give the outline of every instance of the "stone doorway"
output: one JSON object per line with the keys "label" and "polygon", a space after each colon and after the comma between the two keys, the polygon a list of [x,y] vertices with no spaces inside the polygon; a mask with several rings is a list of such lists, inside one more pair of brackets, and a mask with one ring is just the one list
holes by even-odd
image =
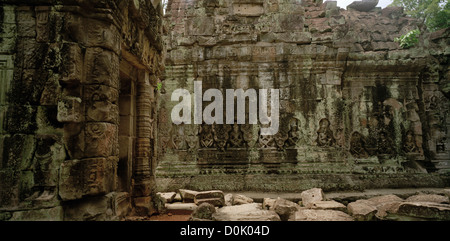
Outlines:
{"label": "stone doorway", "polygon": [[120,64],[120,81],[119,104],[119,114],[120,118],[119,129],[119,161],[117,170],[118,182],[117,187],[119,191],[131,193],[132,191],[133,160],[135,156],[136,124],[136,93],[137,71],[132,65],[125,60],[122,60]]}

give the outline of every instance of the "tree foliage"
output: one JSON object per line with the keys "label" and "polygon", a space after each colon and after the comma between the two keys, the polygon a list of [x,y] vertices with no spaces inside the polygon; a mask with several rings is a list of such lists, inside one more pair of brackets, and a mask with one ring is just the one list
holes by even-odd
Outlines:
{"label": "tree foliage", "polygon": [[450,4],[448,0],[394,0],[391,6],[400,6],[404,8],[406,14],[412,17],[418,18],[427,26],[429,30],[433,31],[444,28],[450,27]]}
{"label": "tree foliage", "polygon": [[416,30],[413,30],[402,36],[394,39],[395,42],[399,42],[400,47],[404,48],[408,48],[412,47],[418,42],[418,38],[420,34],[420,32],[417,28]]}

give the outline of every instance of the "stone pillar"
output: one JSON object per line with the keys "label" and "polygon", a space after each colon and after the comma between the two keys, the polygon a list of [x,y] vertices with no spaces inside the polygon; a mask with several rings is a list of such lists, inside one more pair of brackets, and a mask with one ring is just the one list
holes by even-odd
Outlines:
{"label": "stone pillar", "polygon": [[137,211],[148,214],[150,210],[150,203],[151,201],[150,196],[153,190],[152,191],[153,178],[151,166],[152,158],[152,147],[151,143],[153,120],[151,119],[152,109],[152,104],[154,97],[153,93],[154,89],[150,82],[149,73],[144,70],[140,70],[138,74],[137,89],[137,98],[136,102],[137,106],[137,128],[136,151],[136,157],[134,163],[134,174],[135,184],[134,188],[135,204]]}

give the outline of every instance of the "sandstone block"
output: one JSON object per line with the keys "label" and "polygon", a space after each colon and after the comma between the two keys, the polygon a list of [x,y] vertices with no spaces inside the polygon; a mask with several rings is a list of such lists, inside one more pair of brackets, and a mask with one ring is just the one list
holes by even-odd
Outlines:
{"label": "sandstone block", "polygon": [[399,205],[398,209],[394,210],[387,215],[387,219],[392,220],[404,221],[405,220],[450,220],[450,204],[441,204],[433,202],[404,202]]}
{"label": "sandstone block", "polygon": [[86,195],[96,195],[109,192],[115,188],[115,174],[114,163],[106,158],[87,158],[89,159],[77,160],[72,160],[64,161],[61,165],[60,170],[59,195],[62,200],[70,200],[79,199]]}
{"label": "sandstone block", "polygon": [[253,203],[253,199],[243,195],[239,194],[234,194],[236,195],[233,195],[232,203],[233,205],[237,205]]}
{"label": "sandstone block", "polygon": [[295,212],[300,210],[300,206],[297,204],[291,201],[280,198],[277,198],[275,202],[274,201],[273,210],[281,217],[279,218],[283,221],[287,221],[291,215],[293,215]]}
{"label": "sandstone block", "polygon": [[179,192],[184,203],[193,203],[194,201],[195,196],[198,192],[196,191],[184,189],[179,189]]}
{"label": "sandstone block", "polygon": [[57,111],[58,109],[57,116],[57,120],[60,122],[82,122],[84,119],[84,110],[81,98],[68,96],[59,101],[58,104]]}
{"label": "sandstone block", "polygon": [[333,200],[329,200],[331,201],[317,201],[312,203],[311,209],[324,209],[331,210],[346,211],[346,206],[341,203],[337,202]]}
{"label": "sandstone block", "polygon": [[194,196],[194,203],[198,205],[199,205],[206,202],[211,204],[215,206],[224,206],[225,204],[224,195],[222,191],[214,190],[213,191],[209,191],[199,192]]}
{"label": "sandstone block", "polygon": [[176,210],[193,211],[198,207],[196,204],[192,203],[181,203],[178,202],[174,203],[167,203],[165,206],[168,212]]}
{"label": "sandstone block", "polygon": [[232,206],[233,204],[233,194],[229,193],[230,194],[226,194],[224,197],[226,207],[227,206]]}
{"label": "sandstone block", "polygon": [[268,210],[273,210],[273,205],[274,207],[275,202],[277,199],[268,198],[264,198],[263,201],[262,205],[263,209]]}
{"label": "sandstone block", "polygon": [[368,199],[368,201],[372,202],[376,207],[377,209],[376,217],[380,219],[385,219],[389,212],[393,213],[397,211],[399,206],[404,200],[401,198],[395,195],[382,195],[384,196],[379,196]]}
{"label": "sandstone block", "polygon": [[201,203],[193,212],[189,220],[195,221],[208,220],[212,220],[212,216],[216,211],[215,206],[209,203]]}
{"label": "sandstone block", "polygon": [[233,206],[227,206],[217,209],[216,213],[212,215],[213,220],[220,221],[281,221],[278,215],[275,211],[269,210],[263,210],[261,204],[255,203],[245,204]]}
{"label": "sandstone block", "polygon": [[246,16],[246,17],[250,16],[254,17],[255,16],[259,16],[263,14],[264,14],[264,8],[262,4],[255,4],[242,3],[238,4],[233,4],[233,12],[235,15],[242,16]]}
{"label": "sandstone block", "polygon": [[9,220],[10,221],[63,221],[64,215],[63,207],[61,206],[57,206],[57,207],[41,209],[30,210],[14,212]]}
{"label": "sandstone block", "polygon": [[367,12],[375,8],[379,1],[377,0],[363,0],[361,1],[355,1],[346,7],[348,8],[355,9],[355,10],[363,12]]}
{"label": "sandstone block", "polygon": [[116,125],[110,123],[102,122],[90,122],[85,125],[85,143],[89,143],[89,145],[86,145],[84,153],[85,157],[93,157],[104,156],[102,157],[114,156],[114,154],[118,152],[118,140],[117,133],[118,129]]}
{"label": "sandstone block", "polygon": [[449,203],[449,197],[435,194],[419,194],[417,195],[411,196],[406,199],[407,202],[423,202],[442,203]]}
{"label": "sandstone block", "polygon": [[353,221],[353,218],[347,214],[341,211],[331,210],[309,209],[303,209],[294,213],[294,214],[290,220],[291,221]]}
{"label": "sandstone block", "polygon": [[367,200],[358,200],[356,201],[348,204],[347,207],[349,214],[350,214],[358,221],[368,221],[373,220],[377,211],[377,209],[373,203]]}
{"label": "sandstone block", "polygon": [[175,192],[165,192],[163,193],[159,192],[155,194],[158,195],[156,196],[164,202],[164,204],[167,203],[169,203],[173,202],[174,198],[175,198],[176,194]]}
{"label": "sandstone block", "polygon": [[313,188],[302,192],[301,194],[302,202],[303,206],[310,208],[312,207],[314,202],[324,200],[324,194],[321,188]]}

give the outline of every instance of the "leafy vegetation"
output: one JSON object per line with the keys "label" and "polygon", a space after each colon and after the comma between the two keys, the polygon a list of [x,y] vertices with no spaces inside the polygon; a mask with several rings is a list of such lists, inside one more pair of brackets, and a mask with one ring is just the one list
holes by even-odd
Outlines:
{"label": "leafy vegetation", "polygon": [[409,48],[414,46],[418,41],[418,36],[420,35],[420,31],[417,29],[411,31],[406,34],[394,39],[395,42],[399,42],[401,48]]}
{"label": "leafy vegetation", "polygon": [[431,31],[435,31],[444,28],[450,27],[450,4],[448,0],[394,0],[391,6],[400,6],[404,8],[406,14],[412,17],[420,19],[427,27]]}

